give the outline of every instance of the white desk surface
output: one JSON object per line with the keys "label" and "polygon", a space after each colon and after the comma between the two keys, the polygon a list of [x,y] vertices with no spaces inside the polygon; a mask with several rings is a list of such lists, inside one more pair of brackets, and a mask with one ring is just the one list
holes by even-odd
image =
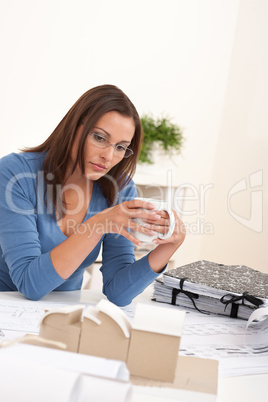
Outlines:
{"label": "white desk surface", "polygon": [[[217,402],[267,402],[268,398],[268,374],[261,375],[255,375],[223,378],[219,378],[218,389],[218,395]],[[69,292],[53,292],[42,299],[41,304],[45,301],[57,303],[80,304],[94,304],[103,298],[105,298],[100,291],[86,289],[86,290]],[[134,394],[131,402],[168,402],[162,398],[145,396],[147,397],[136,394],[134,388]],[[26,300],[24,296],[17,292],[0,292],[0,298],[7,300]],[[150,299],[152,289],[149,287],[140,295],[134,299],[133,303],[141,302],[142,303],[153,303]]]}

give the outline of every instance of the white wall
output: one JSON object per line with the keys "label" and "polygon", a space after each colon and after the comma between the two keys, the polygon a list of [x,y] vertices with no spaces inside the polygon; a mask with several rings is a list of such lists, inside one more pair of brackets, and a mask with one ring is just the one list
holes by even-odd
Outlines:
{"label": "white wall", "polygon": [[[185,202],[184,219],[190,231],[179,253],[179,262],[183,263],[201,258],[239,262],[265,269],[264,256],[267,239],[265,230],[258,234],[237,223],[226,211],[226,192],[235,182],[261,168],[265,179],[266,164],[264,158],[267,141],[265,134],[267,95],[267,29],[264,22],[267,14],[267,2],[263,0],[141,0],[132,1],[120,0],[75,0],[11,0],[0,3],[1,22],[0,27],[1,48],[0,85],[0,156],[27,146],[38,144],[47,137],[77,98],[90,87],[104,83],[111,83],[119,86],[129,95],[140,113],[151,112],[155,115],[166,113],[178,124],[184,128],[186,140],[182,155],[176,159],[176,182],[188,183],[188,195],[196,198]],[[241,215],[245,214],[243,203],[233,197],[232,202],[238,202],[232,208]],[[207,234],[211,229],[203,224],[210,223],[214,234]],[[246,126],[242,116],[247,117]],[[251,254],[249,243],[253,249]]]}
{"label": "white wall", "polygon": [[[1,25],[1,75],[0,111],[1,155],[25,146],[37,144],[47,137],[75,100],[90,87],[104,83],[112,83],[121,87],[135,103],[140,113],[151,112],[156,115],[167,113],[179,124],[184,127],[187,138],[183,159],[199,158],[199,146],[207,153],[203,138],[214,147],[216,139],[215,130],[219,124],[220,111],[224,93],[237,15],[239,1],[191,0],[138,0],[134,2],[123,0],[101,0],[97,2],[89,0],[11,0],[0,3]],[[192,163],[187,163],[187,169],[180,173],[190,179],[197,172]]]}
{"label": "white wall", "polygon": [[216,188],[211,192],[206,213],[206,219],[214,224],[214,236],[203,236],[200,251],[201,257],[232,264],[244,264],[268,273],[268,181],[267,177],[268,171],[268,29],[267,21],[268,13],[268,2],[264,0],[251,1],[243,0],[240,9],[229,75],[227,85],[222,117],[216,149],[212,180]]}

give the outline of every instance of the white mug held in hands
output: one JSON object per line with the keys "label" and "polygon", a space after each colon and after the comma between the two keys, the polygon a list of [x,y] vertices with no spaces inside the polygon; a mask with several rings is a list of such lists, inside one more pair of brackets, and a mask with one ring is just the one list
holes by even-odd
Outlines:
{"label": "white mug held in hands", "polygon": [[[170,223],[168,232],[164,234],[160,233],[156,233],[155,235],[148,235],[137,231],[131,230],[132,235],[140,241],[145,244],[148,244],[153,243],[154,238],[155,239],[160,239],[165,240],[172,236],[173,233],[175,228],[175,217],[172,210],[168,208],[167,204],[165,201],[161,200],[146,198],[136,198],[136,200],[140,200],[144,202],[150,202],[150,203],[155,205],[155,209],[161,211],[159,210],[163,210],[167,212],[169,216]],[[142,226],[146,225],[146,223],[140,218],[133,218],[133,221],[138,224]]]}

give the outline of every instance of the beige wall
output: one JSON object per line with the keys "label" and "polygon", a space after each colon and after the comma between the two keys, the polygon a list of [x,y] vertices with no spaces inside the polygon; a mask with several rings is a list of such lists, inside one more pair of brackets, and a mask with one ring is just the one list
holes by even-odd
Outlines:
{"label": "beige wall", "polygon": [[212,177],[214,188],[210,193],[206,210],[206,221],[212,222],[214,229],[214,234],[210,236],[203,236],[198,257],[224,263],[237,264],[244,264],[268,273],[268,122],[268,2],[264,0],[251,1],[241,0],[236,33],[221,122],[216,149]]}

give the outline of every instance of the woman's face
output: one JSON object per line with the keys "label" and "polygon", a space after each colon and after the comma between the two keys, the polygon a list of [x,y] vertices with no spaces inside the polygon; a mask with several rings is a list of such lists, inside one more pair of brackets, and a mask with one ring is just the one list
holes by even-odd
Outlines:
{"label": "woman's face", "polygon": [[[107,140],[112,144],[121,145],[125,147],[129,146],[134,135],[135,129],[134,119],[124,116],[114,111],[112,111],[105,114],[98,120],[93,129],[92,132],[97,133],[106,140]],[[84,176],[88,179],[93,180],[97,180],[106,174],[117,164],[123,159],[124,152],[119,156],[112,145],[105,148],[101,148],[93,143],[92,142],[92,137],[88,134],[85,145],[85,172]],[[73,152],[74,153],[77,148],[83,128],[82,124],[77,131]]]}

